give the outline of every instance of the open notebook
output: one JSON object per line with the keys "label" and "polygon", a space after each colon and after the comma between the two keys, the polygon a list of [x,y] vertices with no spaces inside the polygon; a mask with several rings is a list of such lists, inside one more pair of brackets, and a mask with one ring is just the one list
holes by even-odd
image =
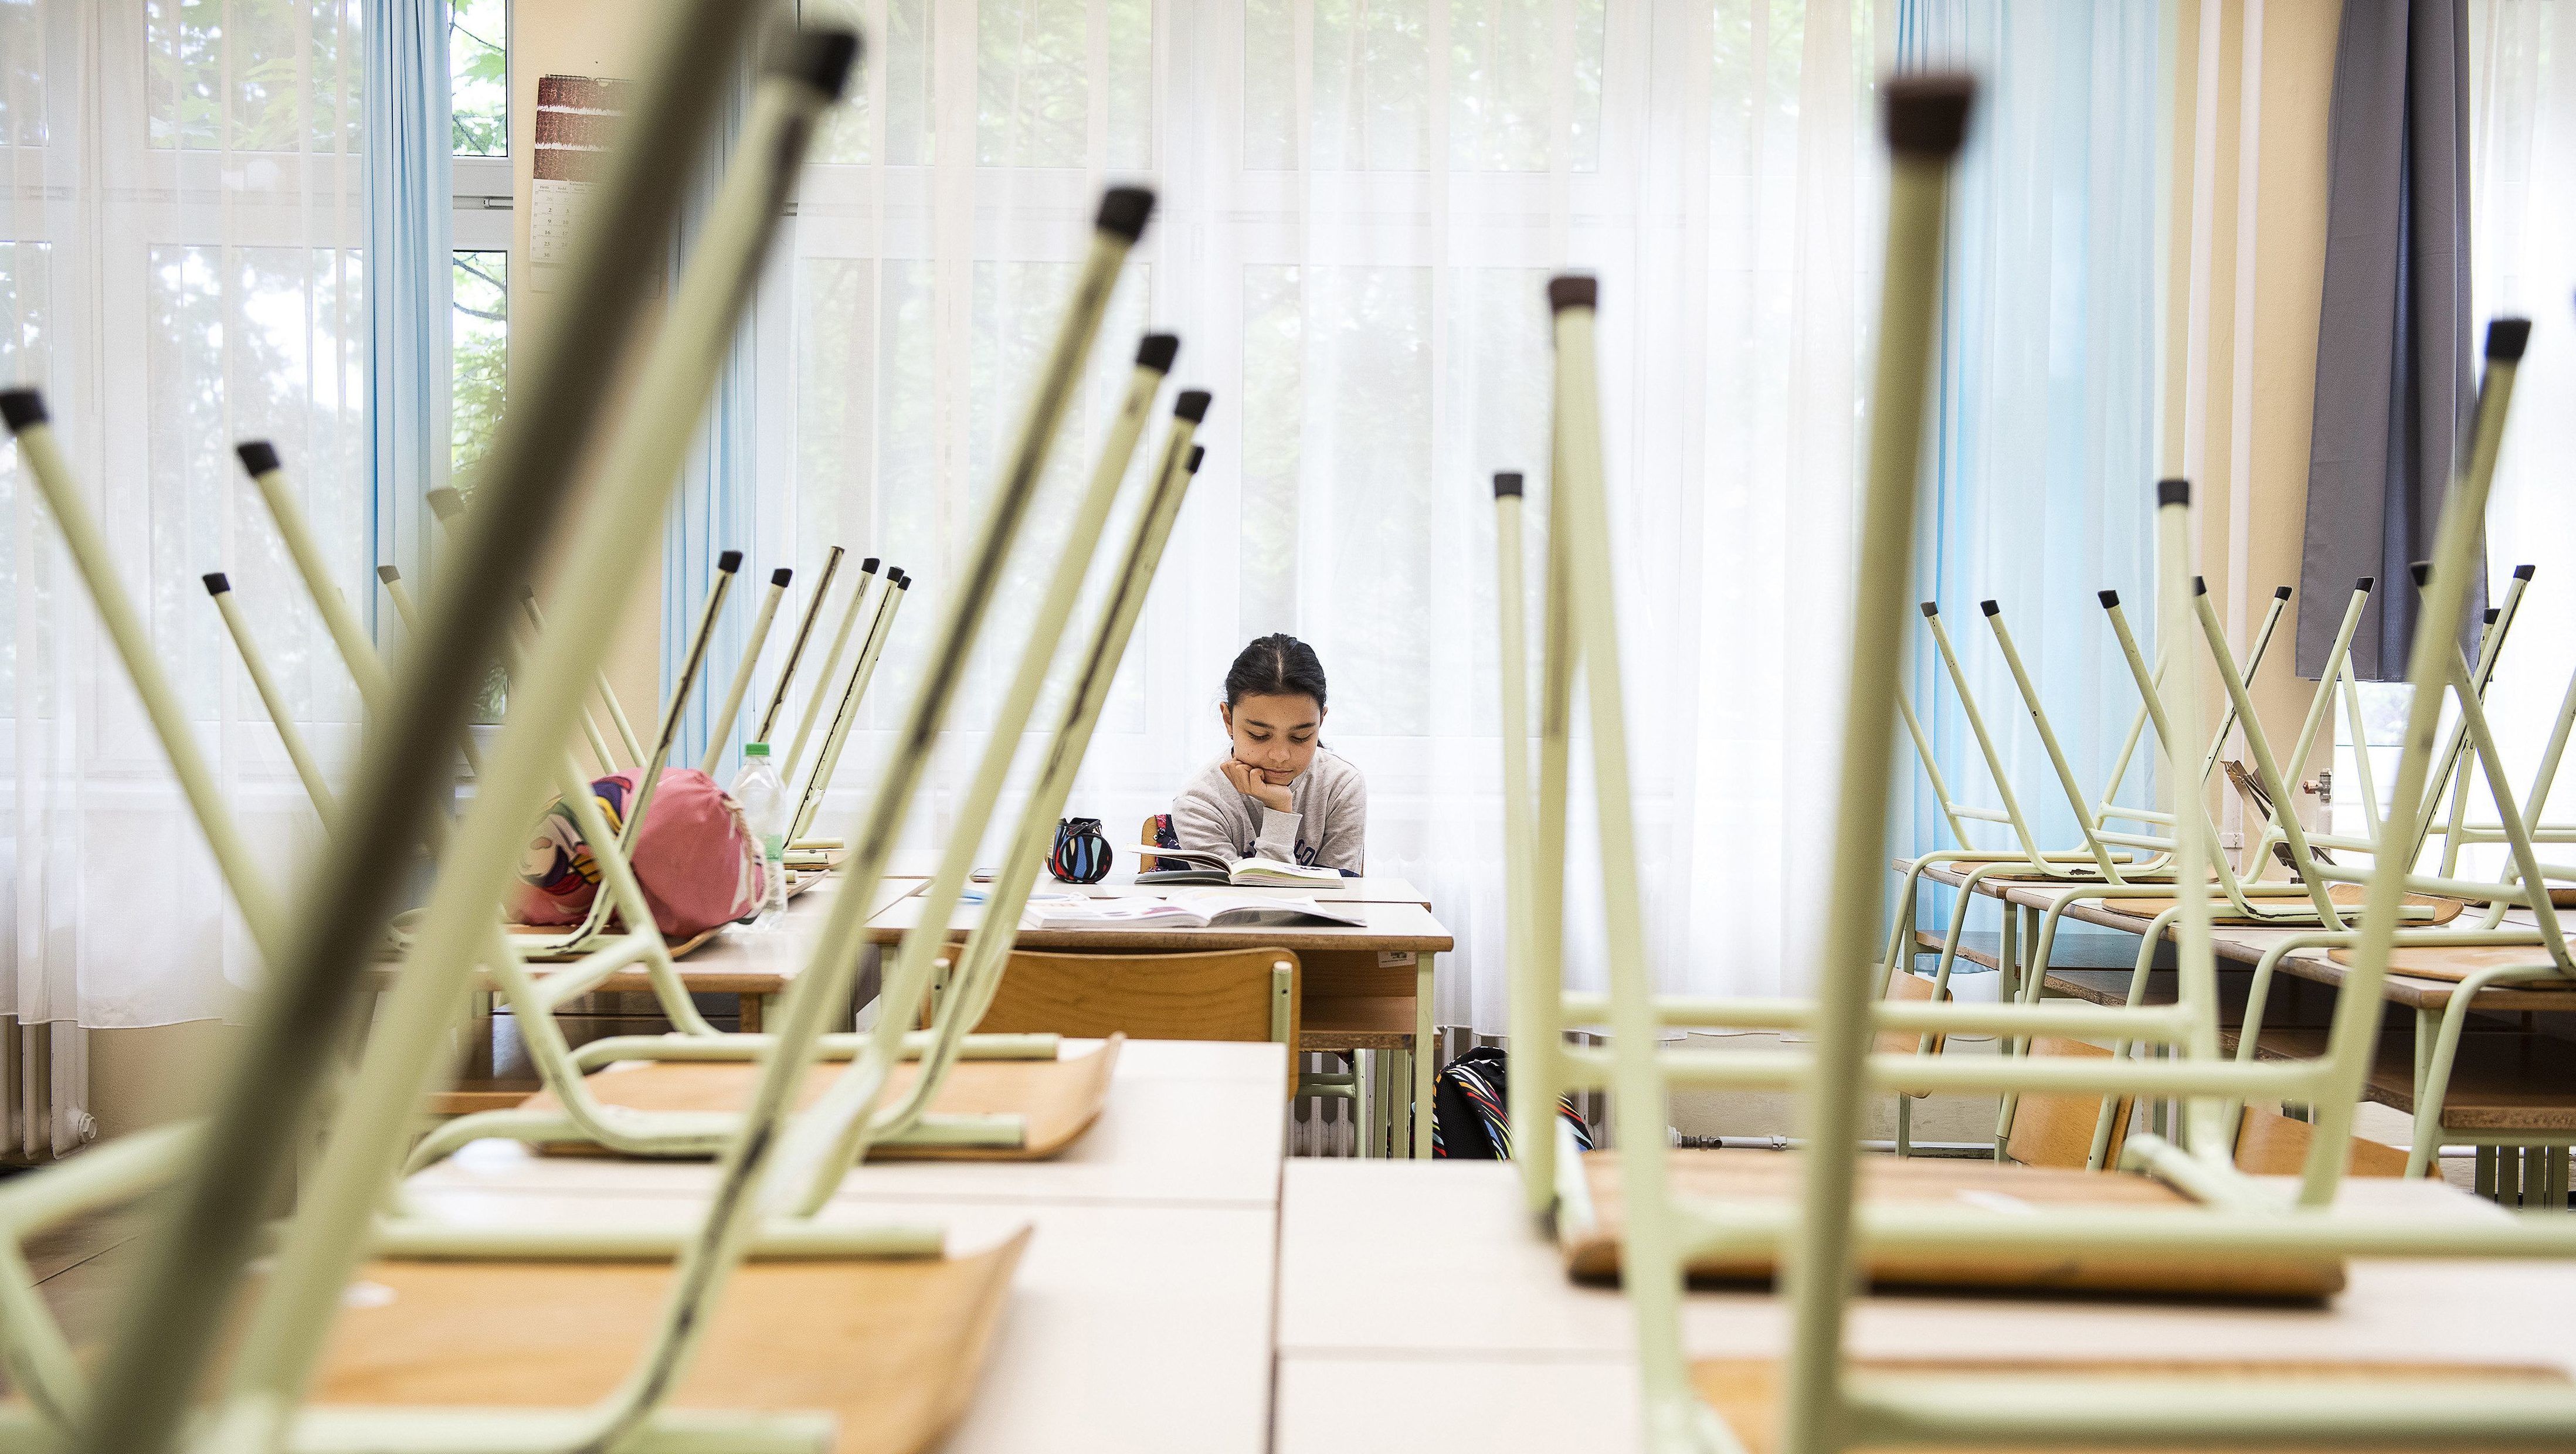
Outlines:
{"label": "open notebook", "polygon": [[1032,898],[1021,917],[1022,930],[1055,931],[1094,929],[1128,929],[1285,926],[1303,924],[1335,924],[1364,928],[1368,921],[1358,905],[1322,904],[1307,898],[1232,894],[1219,889],[1182,889],[1165,898],[1126,896],[1101,898],[1049,895]]}
{"label": "open notebook", "polygon": [[1135,852],[1160,861],[1163,867],[1137,874],[1137,883],[1153,885],[1228,885],[1237,887],[1328,886],[1340,884],[1344,876],[1336,868],[1310,867],[1259,857],[1232,859],[1219,852],[1139,845]]}

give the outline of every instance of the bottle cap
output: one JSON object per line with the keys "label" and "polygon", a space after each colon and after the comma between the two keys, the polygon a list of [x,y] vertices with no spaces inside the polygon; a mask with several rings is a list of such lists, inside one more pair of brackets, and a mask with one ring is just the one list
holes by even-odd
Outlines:
{"label": "bottle cap", "polygon": [[772,751],[768,743],[756,741],[744,744],[742,751],[746,757],[768,757]]}

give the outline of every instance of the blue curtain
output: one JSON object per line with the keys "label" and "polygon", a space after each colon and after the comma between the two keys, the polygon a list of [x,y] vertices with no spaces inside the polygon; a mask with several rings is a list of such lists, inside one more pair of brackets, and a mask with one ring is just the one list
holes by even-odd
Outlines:
{"label": "blue curtain", "polygon": [[[755,482],[753,320],[747,312],[715,384],[706,416],[684,462],[678,497],[666,527],[661,643],[663,701],[667,701],[686,662],[688,644],[723,550],[740,548],[746,556],[721,616],[674,745],[670,765],[694,766],[713,735],[729,742],[717,772],[719,782],[729,782],[740,761],[737,724],[710,721],[743,650],[771,564],[754,559],[758,516]],[[752,77],[747,63],[734,85],[725,123],[684,205],[672,275],[675,285],[691,240],[709,214],[748,104]],[[756,689],[742,717],[751,720],[760,700]]]}
{"label": "blue curtain", "polygon": [[[369,327],[366,382],[366,425],[372,445],[371,504],[376,559],[415,574],[421,566],[427,493],[445,482],[449,455],[452,157],[447,0],[372,0],[364,13],[364,113]],[[366,592],[371,622],[377,595]]]}
{"label": "blue curtain", "polygon": [[[1937,600],[2022,806],[2047,849],[2078,842],[2075,820],[1978,605],[1996,599],[2080,783],[2098,795],[2138,699],[2095,594],[2108,587],[2133,604],[2149,600],[2156,434],[2159,62],[2162,30],[2159,0],[2070,5],[2047,0],[1903,0],[1898,9],[1897,69],[1970,69],[1982,86],[1951,203],[1930,458],[1914,570],[1923,598]],[[1907,682],[1954,795],[1994,806],[1992,781],[1927,633],[1918,632]],[[1954,846],[1908,744],[1913,851]],[[2137,801],[2147,785],[2142,765],[2129,773],[2123,799]],[[1991,831],[1974,846],[2004,846],[2006,829]],[[2143,636],[2152,613],[2130,611]]]}

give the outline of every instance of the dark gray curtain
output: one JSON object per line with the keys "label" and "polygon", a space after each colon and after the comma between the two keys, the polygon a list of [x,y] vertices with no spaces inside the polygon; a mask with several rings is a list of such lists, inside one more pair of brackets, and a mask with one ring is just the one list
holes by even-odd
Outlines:
{"label": "dark gray curtain", "polygon": [[[2299,604],[2297,670],[2311,679],[2321,671],[2357,577],[2375,575],[2379,583],[2351,650],[2355,669],[2364,679],[2402,679],[2417,612],[2408,564],[2429,556],[2440,506],[2471,403],[2468,150],[2467,0],[2350,0],[2342,14],[2329,130],[2329,212]],[[2482,579],[2467,619],[2473,626],[2485,601]]]}

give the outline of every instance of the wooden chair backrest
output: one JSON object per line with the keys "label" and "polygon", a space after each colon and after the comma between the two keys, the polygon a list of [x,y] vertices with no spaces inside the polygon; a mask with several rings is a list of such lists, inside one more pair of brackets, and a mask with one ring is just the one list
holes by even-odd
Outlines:
{"label": "wooden chair backrest", "polygon": [[1089,1039],[1119,1032],[1135,1039],[1272,1042],[1275,969],[1285,966],[1290,979],[1285,1043],[1293,1047],[1297,1039],[1298,958],[1291,950],[1250,948],[1220,952],[1128,955],[1013,952],[1003,980],[977,1030],[990,1033],[1052,1033]]}
{"label": "wooden chair backrest", "polygon": [[[2281,1114],[2276,1105],[2249,1103],[2244,1108],[2236,1146],[2236,1162],[2240,1169],[2251,1174],[2298,1176],[2302,1172],[2314,1130],[2308,1123]],[[2352,1176],[2404,1177],[2409,1154],[2404,1150],[2356,1136],[2351,1138],[2346,1170]]]}
{"label": "wooden chair backrest", "polygon": [[[2025,1092],[2019,1096],[2005,1150],[2011,1161],[2032,1165],[2084,1169],[2088,1162],[2102,1097],[2098,1094],[2077,1092],[2049,1093]],[[2055,1037],[2033,1037],[2028,1054],[2039,1057],[2111,1057],[2110,1051],[2083,1042]],[[2115,1165],[2125,1138],[2132,1107],[2131,1100],[2123,1096],[2117,1103],[2106,1165]]]}
{"label": "wooden chair backrest", "polygon": [[[1889,978],[1884,998],[1889,1001],[1930,1002],[1934,997],[1933,981],[1900,967]],[[1914,1054],[1921,1050],[1923,1037],[1919,1031],[1897,1030],[1882,1030],[1874,1038],[1874,1051],[1884,1054]],[[1940,1054],[1946,1038],[1938,1035],[1932,1037],[1930,1053]]]}

